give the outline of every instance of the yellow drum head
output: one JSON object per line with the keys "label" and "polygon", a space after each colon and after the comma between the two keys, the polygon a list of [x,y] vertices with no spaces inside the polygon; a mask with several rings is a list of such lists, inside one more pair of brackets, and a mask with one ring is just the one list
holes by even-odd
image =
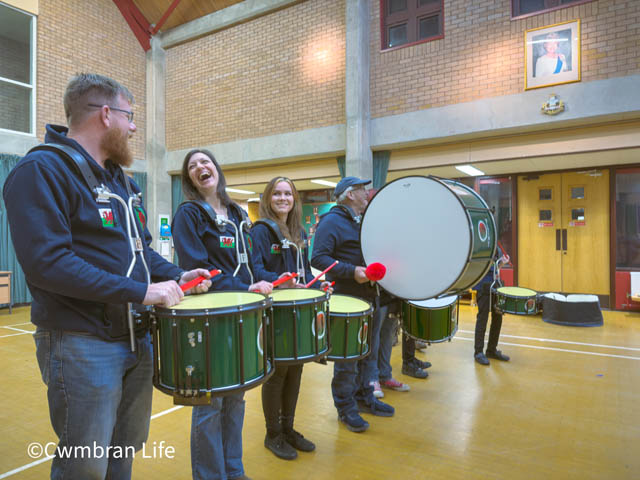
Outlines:
{"label": "yellow drum head", "polygon": [[210,309],[222,308],[248,304],[262,301],[266,298],[260,293],[236,291],[222,291],[203,294],[185,296],[179,304],[170,308],[170,310],[187,310]]}
{"label": "yellow drum head", "polygon": [[536,291],[531,290],[526,288],[518,287],[501,287],[497,289],[497,292],[510,296],[521,297],[529,297],[537,295]]}
{"label": "yellow drum head", "polygon": [[369,303],[361,299],[345,295],[335,294],[330,297],[329,307],[331,312],[340,313],[358,313],[367,311],[372,307]]}
{"label": "yellow drum head", "polygon": [[272,292],[271,296],[274,302],[285,302],[315,299],[321,297],[325,297],[326,293],[320,290],[315,289],[293,288],[288,289],[277,289]]}

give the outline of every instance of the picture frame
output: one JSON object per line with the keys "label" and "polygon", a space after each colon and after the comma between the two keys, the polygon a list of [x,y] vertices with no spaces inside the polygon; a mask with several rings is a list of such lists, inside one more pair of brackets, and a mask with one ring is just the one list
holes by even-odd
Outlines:
{"label": "picture frame", "polygon": [[524,34],[525,58],[525,90],[546,87],[580,81],[581,77],[580,38],[580,20],[578,19],[552,25],[526,30]]}

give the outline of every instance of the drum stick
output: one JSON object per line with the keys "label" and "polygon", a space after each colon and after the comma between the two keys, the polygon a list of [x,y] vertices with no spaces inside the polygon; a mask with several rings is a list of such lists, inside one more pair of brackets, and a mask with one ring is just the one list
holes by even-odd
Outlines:
{"label": "drum stick", "polygon": [[327,290],[335,285],[335,281],[332,281],[329,285],[325,286],[323,290],[326,292]]}
{"label": "drum stick", "polygon": [[[207,278],[203,277],[205,276],[200,276],[180,286],[183,292],[184,292],[198,285]],[[217,275],[221,273],[222,273],[221,270],[214,269],[209,272],[212,278]]]}
{"label": "drum stick", "polygon": [[272,283],[272,284],[274,288],[298,276],[298,273],[294,272],[284,277],[278,279]]}
{"label": "drum stick", "polygon": [[305,286],[305,288],[308,288],[314,283],[323,275],[333,268],[333,267],[340,262],[337,259],[336,261],[319,274],[308,283]]}

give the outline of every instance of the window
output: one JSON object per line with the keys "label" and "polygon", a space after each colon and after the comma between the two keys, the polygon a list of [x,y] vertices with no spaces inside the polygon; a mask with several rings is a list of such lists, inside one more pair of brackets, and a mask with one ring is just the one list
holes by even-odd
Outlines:
{"label": "window", "polygon": [[382,48],[386,49],[435,39],[443,37],[443,0],[381,0],[382,36]]}
{"label": "window", "polygon": [[512,17],[517,17],[555,10],[574,5],[589,2],[594,0],[512,0]]}
{"label": "window", "polygon": [[616,173],[615,212],[616,222],[616,267],[626,269],[640,269],[640,169],[634,168],[632,169],[619,169]]}
{"label": "window", "polygon": [[552,200],[552,189],[550,188],[543,188],[539,189],[539,200]]}
{"label": "window", "polygon": [[0,129],[32,134],[35,130],[35,100],[34,96],[35,72],[34,50],[35,36],[35,17],[14,8],[0,4]]}

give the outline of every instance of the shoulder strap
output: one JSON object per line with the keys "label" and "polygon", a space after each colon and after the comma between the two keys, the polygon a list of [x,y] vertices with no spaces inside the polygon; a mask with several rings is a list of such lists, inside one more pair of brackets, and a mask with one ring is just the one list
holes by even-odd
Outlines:
{"label": "shoulder strap", "polygon": [[190,203],[195,205],[208,217],[211,222],[217,229],[221,231],[223,230],[223,226],[218,224],[216,220],[217,219],[217,215],[213,208],[205,201],[201,199],[195,200],[188,200],[183,202],[184,205]]}
{"label": "shoulder strap", "polygon": [[346,212],[354,222],[359,223],[360,223],[360,217],[356,215],[354,211],[349,206],[341,204],[336,204],[335,206],[331,208],[332,211],[335,207],[336,208],[340,209]]}
{"label": "shoulder strap", "polygon": [[270,231],[278,240],[282,245],[286,240],[281,231],[277,223],[271,219],[265,218],[261,218],[256,221],[253,225],[261,224],[265,225]]}
{"label": "shoulder strap", "polygon": [[49,143],[44,143],[32,148],[28,153],[36,151],[48,151],[56,153],[60,155],[72,169],[81,174],[85,182],[91,191],[95,193],[100,186],[85,157],[72,147],[63,144]]}

